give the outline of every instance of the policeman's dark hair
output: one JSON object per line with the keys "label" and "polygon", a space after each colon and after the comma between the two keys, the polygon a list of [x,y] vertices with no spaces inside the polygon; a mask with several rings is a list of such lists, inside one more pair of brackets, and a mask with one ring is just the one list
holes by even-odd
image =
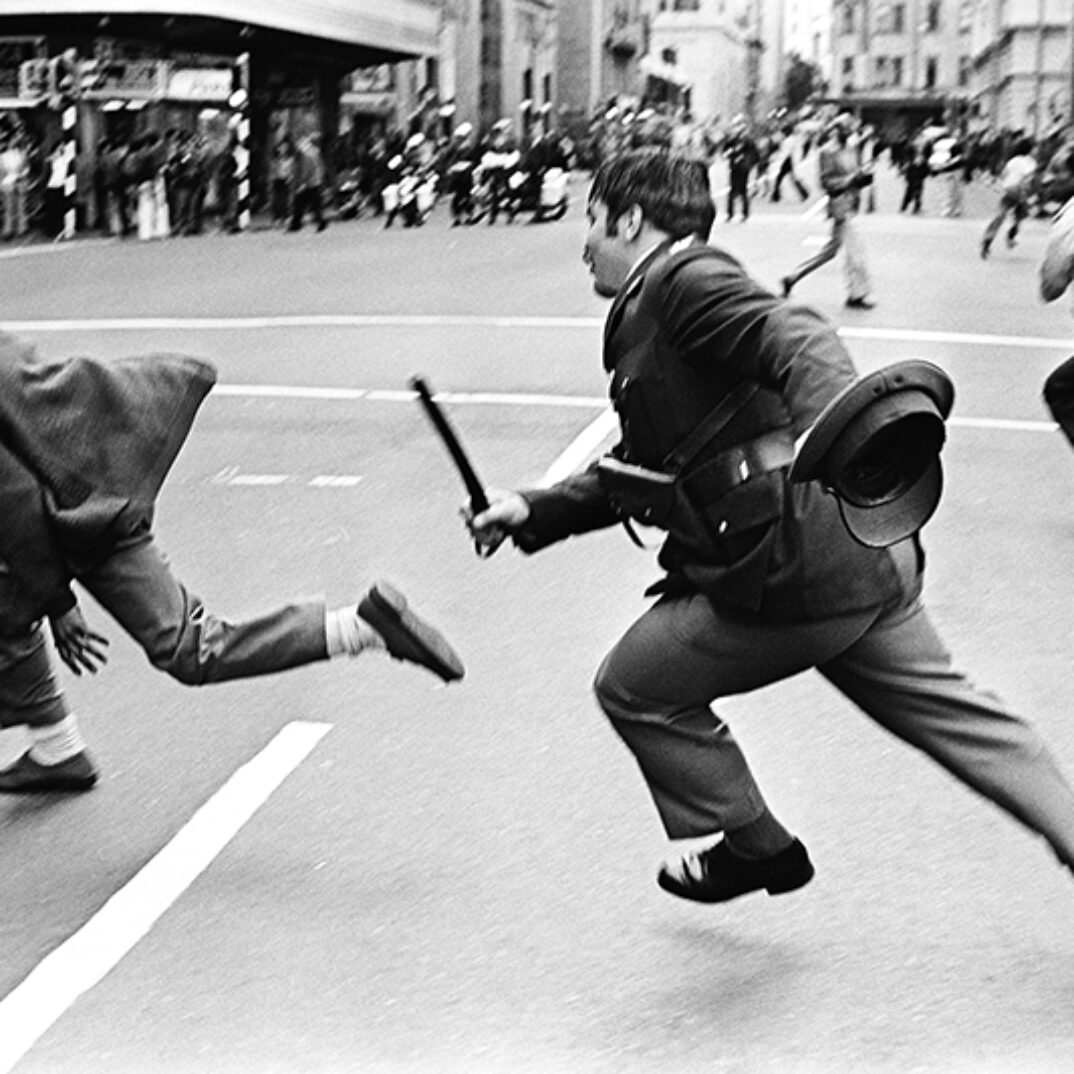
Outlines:
{"label": "policeman's dark hair", "polygon": [[711,192],[707,167],[701,160],[661,148],[648,147],[623,152],[604,160],[595,174],[589,195],[590,201],[598,199],[607,206],[608,221],[614,221],[634,205],[639,206],[650,224],[677,239],[693,235],[707,240],[715,219],[716,211]]}

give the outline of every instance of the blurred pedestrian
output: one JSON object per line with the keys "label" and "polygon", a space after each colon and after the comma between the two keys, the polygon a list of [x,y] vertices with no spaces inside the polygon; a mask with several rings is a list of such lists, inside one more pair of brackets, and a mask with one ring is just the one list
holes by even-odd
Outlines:
{"label": "blurred pedestrian", "polygon": [[0,727],[25,726],[30,748],[0,774],[0,792],[85,791],[95,784],[98,772],[86,749],[77,720],[55,678],[42,624],[47,618],[59,657],[74,674],[95,673],[106,661],[107,639],[87,624],[72,586],[76,581],[141,646],[153,667],[188,685],[204,685],[269,674],[340,656],[380,651],[427,668],[448,682],[463,677],[463,667],[447,641],[410,611],[404,597],[384,582],[373,585],[357,604],[329,611],[321,600],[296,601],[250,619],[233,622],[212,612],[177,577],[155,541],[152,528],[155,500],[201,404],[215,382],[215,370],[204,362],[171,354],[104,361],[86,358],[46,363],[10,336],[0,336],[0,502],[7,520],[0,535]]}
{"label": "blurred pedestrian", "polygon": [[743,116],[736,116],[732,123],[728,137],[724,145],[724,153],[728,168],[729,178],[729,189],[727,199],[727,217],[729,221],[734,219],[736,203],[740,205],[743,223],[749,218],[750,202],[750,176],[758,161],[757,147]]}
{"label": "blurred pedestrian", "polygon": [[781,187],[784,180],[789,179],[796,190],[801,201],[806,201],[811,194],[807,186],[799,177],[798,170],[802,165],[803,147],[802,137],[794,124],[786,124],[782,129],[779,143],[776,153],[776,174],[771,194],[771,200],[778,203],[781,199]]}
{"label": "blurred pedestrian", "polygon": [[1020,224],[1028,214],[1031,182],[1038,165],[1032,154],[1033,142],[1031,138],[1022,138],[1014,144],[1012,156],[1006,162],[999,177],[1000,199],[996,212],[989,222],[981,240],[980,255],[983,260],[990,256],[992,243],[1009,214],[1011,219],[1006,236],[1007,245],[1010,249],[1016,245]]}
{"label": "blurred pedestrian", "polygon": [[912,144],[908,149],[908,154],[902,168],[903,177],[905,185],[903,197],[900,207],[900,212],[912,211],[915,215],[921,212],[926,179],[931,173],[924,149]]}
{"label": "blurred pedestrian", "polygon": [[867,546],[849,533],[836,500],[816,480],[792,485],[788,477],[797,439],[857,375],[835,329],[809,308],[785,303],[761,288],[729,253],[705,244],[715,213],[705,165],[675,153],[632,151],[604,163],[591,184],[585,257],[599,295],[614,297],[605,328],[603,362],[621,429],[612,454],[549,488],[521,492],[489,490],[490,508],[467,518],[481,553],[491,555],[507,536],[528,554],[568,537],[634,520],[668,531],[658,559],[667,574],[647,592],[657,598],[605,657],[594,682],[598,702],[638,763],[669,839],[706,841],[669,858],[657,876],[661,888],[690,901],[723,902],[753,891],[790,892],[808,884],[815,872],[804,844],[784,826],[766,801],[730,728],[710,706],[815,668],[873,720],[928,756],[1046,840],[1062,864],[1074,871],[1074,791],[1034,729],[956,670],[921,601],[924,555],[917,533],[886,548]]}
{"label": "blurred pedestrian", "polygon": [[326,177],[325,165],[321,152],[319,135],[311,132],[299,141],[295,160],[294,179],[295,190],[292,215],[288,231],[299,231],[302,227],[307,211],[311,214],[319,232],[328,227],[323,212],[323,190]]}
{"label": "blurred pedestrian", "polygon": [[270,171],[271,193],[271,209],[272,221],[276,226],[283,227],[287,225],[293,210],[294,187],[296,166],[294,145],[290,138],[285,135],[274,148]]}
{"label": "blurred pedestrian", "polygon": [[830,239],[815,256],[802,262],[781,280],[783,296],[787,297],[798,282],[833,259],[842,248],[844,252],[845,277],[847,290],[846,307],[865,311],[876,305],[871,296],[871,280],[866,260],[864,243],[857,222],[862,190],[873,182],[872,173],[861,167],[857,152],[848,145],[849,119],[838,116],[829,126],[818,156],[819,181],[828,197],[827,214],[831,221]]}
{"label": "blurred pedestrian", "polygon": [[0,210],[2,214],[2,233],[4,240],[22,237],[28,229],[27,202],[27,187],[29,176],[29,161],[18,134],[12,133],[6,136],[0,147]]}

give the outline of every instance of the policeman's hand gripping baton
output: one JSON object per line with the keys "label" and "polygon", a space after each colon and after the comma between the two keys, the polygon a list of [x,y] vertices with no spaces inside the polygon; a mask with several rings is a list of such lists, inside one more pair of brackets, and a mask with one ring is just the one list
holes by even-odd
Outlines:
{"label": "policeman's hand gripping baton", "polygon": [[[470,510],[474,516],[488,509],[489,503],[484,487],[457,435],[449,422],[446,414],[433,397],[433,394],[426,381],[420,376],[410,377],[409,384],[416,392],[424,410],[447,449],[462,479],[470,498]],[[481,547],[478,543],[478,552],[482,554]]]}

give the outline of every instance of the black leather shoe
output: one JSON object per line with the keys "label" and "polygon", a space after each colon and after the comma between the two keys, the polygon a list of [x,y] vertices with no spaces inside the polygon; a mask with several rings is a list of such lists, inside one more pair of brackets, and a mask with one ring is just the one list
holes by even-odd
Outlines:
{"label": "black leather shoe", "polygon": [[661,888],[682,898],[705,903],[724,902],[762,888],[772,895],[790,892],[802,887],[812,879],[815,871],[803,844],[796,839],[789,847],[777,854],[763,859],[747,859],[734,854],[723,840],[701,851],[689,851],[674,863],[665,863],[658,875],[658,883]]}
{"label": "black leather shoe", "polygon": [[385,582],[379,581],[371,587],[358,605],[358,615],[381,635],[391,656],[397,659],[419,664],[449,682],[461,680],[465,673],[464,666],[452,647],[441,634],[411,611],[404,596]]}
{"label": "black leather shoe", "polygon": [[781,286],[782,296],[785,298],[789,297],[792,291],[794,283],[790,277],[783,277],[781,280]]}
{"label": "black leather shoe", "polygon": [[876,305],[875,301],[867,297],[856,297],[847,299],[845,304],[847,308],[866,310],[873,309]]}
{"label": "black leather shoe", "polygon": [[10,767],[0,770],[0,793],[86,792],[93,787],[97,780],[96,768],[86,752],[82,751],[57,764],[45,765],[35,760],[27,749]]}

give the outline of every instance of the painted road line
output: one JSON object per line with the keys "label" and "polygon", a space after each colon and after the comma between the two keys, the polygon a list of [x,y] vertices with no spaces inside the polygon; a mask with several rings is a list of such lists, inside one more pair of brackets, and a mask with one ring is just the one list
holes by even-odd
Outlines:
{"label": "painted road line", "polygon": [[364,478],[360,475],[318,475],[309,480],[308,485],[317,488],[351,488],[357,486]]}
{"label": "painted road line", "polygon": [[98,331],[141,331],[174,330],[193,331],[256,330],[286,328],[365,327],[436,328],[445,327],[556,328],[598,330],[604,325],[604,317],[504,316],[464,315],[286,315],[195,318],[179,317],[153,318],[115,318],[2,322],[0,329],[12,333],[56,333]]}
{"label": "painted road line", "polygon": [[[298,315],[292,316],[213,318],[143,318],[68,320],[15,321],[0,323],[0,330],[23,334],[66,332],[179,330],[184,331],[207,331],[294,328],[355,327],[421,328],[426,327],[560,329],[599,331],[604,325],[604,317],[584,317],[433,315]],[[1052,349],[1069,351],[1074,343],[1072,337],[1058,338],[916,330],[853,328],[837,329],[839,336],[850,339],[928,342],[973,346],[991,346],[1027,349]],[[309,389],[312,399],[316,392],[332,389]]]}
{"label": "painted road line", "polygon": [[[513,393],[438,393],[436,398],[447,403],[512,407],[530,407],[537,406],[600,410],[601,414],[586,428],[562,455],[583,458],[616,428],[614,412],[609,409],[607,398],[594,396],[532,395]],[[1053,432],[1058,428],[1056,422],[1024,420],[961,417],[947,419],[950,426],[1014,431]],[[302,387],[271,386],[270,393],[261,385],[222,385],[214,389],[213,395],[261,397],[267,394],[280,399],[306,400],[311,397],[310,390]],[[375,389],[336,390],[318,396],[324,399],[408,402],[415,400],[415,393],[407,391],[383,391]],[[228,467],[213,478],[214,483],[233,484],[238,467]],[[549,468],[548,474],[559,472],[559,461]],[[568,467],[566,472],[573,472],[573,467]]]}
{"label": "painted road line", "polygon": [[234,474],[222,483],[234,486],[276,486],[284,484],[291,480],[291,475],[285,474]]}
{"label": "painted road line", "polygon": [[978,429],[985,429],[1016,432],[1055,433],[1059,428],[1056,422],[1021,420],[952,417],[946,420],[949,426]]}
{"label": "painted road line", "polygon": [[600,450],[605,441],[618,430],[618,417],[614,409],[608,407],[586,427],[556,459],[547,470],[539,482],[539,487],[546,488],[576,472],[595,454]]}
{"label": "painted road line", "polygon": [[0,1074],[7,1074],[75,1001],[104,978],[207,867],[285,779],[332,728],[329,724],[294,722],[286,725],[260,753],[236,771],[160,852],[71,937],[50,953],[0,1004]]}

